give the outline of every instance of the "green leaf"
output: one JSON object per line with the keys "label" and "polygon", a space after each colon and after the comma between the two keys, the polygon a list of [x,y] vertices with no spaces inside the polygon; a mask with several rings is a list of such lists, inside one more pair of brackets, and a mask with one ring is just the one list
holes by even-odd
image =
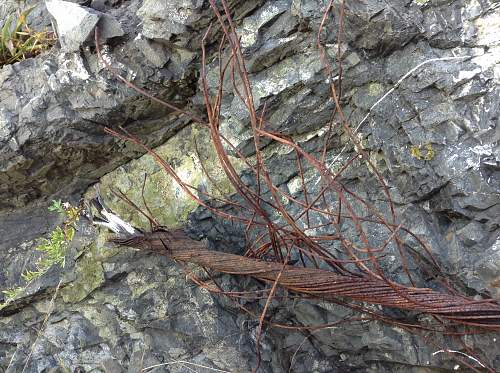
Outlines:
{"label": "green leaf", "polygon": [[37,5],[28,8],[17,14],[16,17],[11,16],[7,18],[0,31],[0,67],[4,65],[20,61],[26,58],[33,57],[40,53],[42,50],[47,49],[53,44],[54,40],[52,33],[45,31],[35,31],[30,29],[27,23],[27,17]]}
{"label": "green leaf", "polygon": [[22,278],[28,283],[40,277],[43,273],[39,271],[26,271],[26,272],[22,274]]}
{"label": "green leaf", "polygon": [[11,40],[11,32],[10,30],[13,19],[11,15],[10,17],[8,17],[3,26],[1,32],[1,42],[2,48],[4,51],[7,47],[7,43]]}
{"label": "green leaf", "polygon": [[24,291],[24,288],[22,287],[16,287],[18,288],[14,288],[1,291],[6,295],[7,299],[7,301],[11,301],[19,295]]}
{"label": "green leaf", "polygon": [[53,200],[51,205],[48,208],[49,211],[57,212],[59,213],[63,213],[64,211],[63,205],[61,200]]}
{"label": "green leaf", "polygon": [[66,232],[67,237],[67,241],[72,241],[74,237],[76,231],[75,228],[71,227],[69,227]]}

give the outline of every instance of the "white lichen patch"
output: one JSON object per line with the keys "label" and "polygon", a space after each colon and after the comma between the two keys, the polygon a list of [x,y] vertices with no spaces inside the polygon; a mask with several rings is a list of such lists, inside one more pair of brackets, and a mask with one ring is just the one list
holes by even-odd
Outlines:
{"label": "white lichen patch", "polygon": [[263,6],[255,15],[245,18],[241,26],[237,30],[238,34],[241,38],[241,45],[243,48],[247,48],[253,45],[257,40],[259,29],[264,25],[286,9],[287,5],[287,1],[276,1],[274,2],[270,2]]}
{"label": "white lichen patch", "polygon": [[494,251],[499,251],[500,249],[500,238],[497,238],[497,239],[493,245],[492,244],[491,250]]}
{"label": "white lichen patch", "polygon": [[458,76],[453,78],[454,82],[454,83],[466,81],[473,79],[476,76],[481,73],[481,69],[479,68],[477,68],[472,70],[466,71],[460,71],[458,72]]}
{"label": "white lichen patch", "polygon": [[475,25],[477,28],[477,38],[478,44],[490,47],[494,45],[500,45],[500,40],[499,36],[500,32],[500,18],[497,12],[492,12],[489,14],[479,18],[475,21]]}
{"label": "white lichen patch", "polygon": [[469,0],[465,2],[464,3],[464,7],[462,10],[462,17],[465,19],[471,19],[476,18],[481,15],[482,8],[481,3],[477,0]]}
{"label": "white lichen patch", "polygon": [[488,144],[484,145],[478,145],[470,149],[471,153],[475,155],[467,159],[467,165],[472,168],[478,170],[480,166],[480,162],[481,156],[488,156],[492,154],[493,150],[493,144]]}
{"label": "white lichen patch", "polygon": [[[115,70],[125,72],[121,74],[126,76],[126,78],[131,81],[135,79],[137,75],[137,73],[131,69],[126,66],[122,63],[114,58],[112,54],[108,45],[101,46],[101,56],[104,61],[107,65],[112,66]],[[104,63],[100,63],[101,69],[105,69],[106,67]]]}
{"label": "white lichen patch", "polygon": [[[493,76],[496,82],[500,82],[500,45],[495,45],[497,46],[492,46],[488,49],[487,53],[474,57],[471,61],[476,64],[480,66],[482,71],[485,71],[489,69],[493,69]],[[499,30],[497,35],[500,35],[500,30]]]}
{"label": "white lichen patch", "polygon": [[490,156],[493,151],[493,144],[487,144],[485,145],[479,145],[466,149],[457,146],[453,146],[445,150],[445,154],[443,154],[443,158],[444,162],[440,163],[440,167],[444,167],[449,170],[453,171],[454,174],[458,176],[462,175],[464,171],[468,169],[479,170],[481,163],[481,158],[484,156]]}
{"label": "white lichen patch", "polygon": [[54,91],[58,90],[60,85],[69,85],[79,80],[84,81],[88,80],[91,76],[84,64],[82,58],[79,53],[66,53],[60,55],[58,61],[59,68],[56,73],[49,76],[48,81],[49,87]]}
{"label": "white lichen patch", "polygon": [[294,177],[294,178],[290,180],[287,184],[287,187],[291,195],[294,195],[302,191],[303,189],[302,181],[300,177]]}
{"label": "white lichen patch", "polygon": [[67,71],[69,76],[74,79],[85,80],[89,79],[90,75],[85,66],[82,58],[79,53],[71,53],[65,61],[61,65],[62,69],[58,70]]}
{"label": "white lichen patch", "polygon": [[9,139],[11,132],[9,129],[8,122],[8,118],[5,112],[5,108],[0,108],[0,140],[4,141]]}
{"label": "white lichen patch", "polygon": [[420,5],[418,6],[422,6],[426,5],[429,1],[430,0],[415,0],[415,4]]}
{"label": "white lichen patch", "polygon": [[220,132],[232,145],[236,147],[252,138],[252,135],[249,127],[245,127],[242,122],[237,119],[233,117],[229,117],[229,118],[221,120],[220,125]]}
{"label": "white lichen patch", "polygon": [[193,9],[185,8],[175,8],[170,12],[169,13],[169,19],[175,22],[183,24],[187,23],[189,18],[193,13]]}
{"label": "white lichen patch", "polygon": [[368,93],[370,96],[374,96],[376,97],[380,96],[383,92],[383,88],[381,84],[377,82],[373,82],[368,85]]}
{"label": "white lichen patch", "polygon": [[315,74],[321,70],[321,63],[316,53],[311,53],[299,61],[293,58],[287,59],[266,70],[266,71],[255,79],[252,91],[255,96],[257,105],[259,104],[260,98],[278,94],[298,83],[310,80]]}
{"label": "white lichen patch", "polygon": [[479,18],[473,23],[477,29],[477,41],[478,45],[482,45],[488,48],[485,53],[473,58],[472,61],[473,62],[480,66],[483,71],[491,68],[493,69],[494,77],[497,82],[500,81],[500,18],[497,11],[490,14]]}
{"label": "white lichen patch", "polygon": [[132,297],[133,299],[137,298],[148,290],[153,289],[157,286],[157,283],[148,281],[148,279],[135,272],[132,272],[127,275],[126,280],[129,287],[132,293]]}

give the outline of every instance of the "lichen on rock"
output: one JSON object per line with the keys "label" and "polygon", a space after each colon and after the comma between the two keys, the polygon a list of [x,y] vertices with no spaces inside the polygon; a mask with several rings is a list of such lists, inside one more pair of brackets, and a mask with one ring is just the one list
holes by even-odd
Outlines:
{"label": "lichen on rock", "polygon": [[[144,183],[144,199],[154,216],[160,224],[170,227],[176,227],[185,223],[189,214],[197,205],[196,201],[184,191],[168,173],[155,161],[151,155],[145,155],[140,158],[118,168],[102,178],[99,185],[104,199],[110,207],[126,220],[132,222],[135,226],[147,229],[149,225],[148,220],[111,192],[112,189],[122,191],[147,213],[142,196],[142,187]],[[171,165],[183,182],[215,197],[224,197],[234,193],[234,189],[221,167],[216,153],[210,141],[210,134],[206,128],[193,125],[184,128],[164,144],[153,150],[161,157]],[[232,163],[240,170],[243,166],[243,161],[231,156]],[[194,194],[203,199],[208,197],[191,189]],[[209,176],[204,173],[206,169]]]}
{"label": "lichen on rock", "polygon": [[74,280],[61,290],[61,294],[64,302],[72,303],[76,303],[81,301],[98,288],[105,282],[104,273],[102,265],[102,261],[104,256],[96,246],[94,244],[88,248],[86,248],[82,255],[77,260],[74,276],[76,276]]}
{"label": "lichen on rock", "polygon": [[[349,124],[387,182],[395,207],[405,226],[423,238],[444,269],[445,275],[464,295],[499,298],[499,153],[498,120],[500,67],[498,8],[493,1],[367,1],[346,3],[343,38],[338,55],[338,17],[329,17],[320,38],[333,65],[333,82],[338,76],[337,56],[342,60],[342,100]],[[99,62],[91,46],[66,54],[56,48],[49,54],[4,67],[0,72],[0,259],[0,289],[11,287],[32,255],[33,244],[58,224],[47,214],[46,203],[54,197],[78,201],[90,184],[99,183],[104,201],[123,218],[148,230],[148,220],[109,191],[118,188],[141,208],[145,208],[140,190],[146,173],[145,200],[160,224],[182,226],[195,204],[152,158],[135,147],[103,134],[103,126],[123,126],[156,150],[188,183],[218,197],[235,192],[221,170],[206,130],[146,99],[118,82]],[[53,270],[0,318],[0,369],[36,372],[64,369],[94,371],[138,371],[152,365],[182,360],[223,370],[249,372],[255,364],[255,333],[258,323],[224,298],[214,297],[186,280],[185,273],[166,258],[106,244],[106,233],[83,222],[76,235],[86,236],[75,244],[63,272]],[[315,41],[325,0],[228,1],[243,42],[243,49],[259,114],[266,103],[266,128],[294,138],[309,152],[321,147],[330,122],[333,128],[325,156],[335,172],[355,154],[331,101],[328,84]],[[199,71],[201,38],[214,17],[206,1],[92,0],[84,3],[116,19],[125,33],[101,48],[116,69],[153,94],[190,110],[200,110]],[[363,371],[392,372],[453,370],[456,363],[446,354],[433,354],[437,349],[394,326],[366,322],[344,323],[306,337],[302,332],[269,328],[262,334],[262,372],[303,371],[326,372]],[[348,308],[324,302],[304,301],[271,306],[268,315],[273,321],[300,325],[336,322],[354,315]],[[220,130],[249,158],[255,153],[246,109],[228,80],[225,84]],[[304,188],[295,168],[296,156],[285,147],[263,141],[263,149],[273,182],[299,199]],[[216,219],[199,207],[190,217],[199,235],[220,250],[224,238],[234,249],[243,252],[244,244],[231,223]],[[338,180],[377,206],[385,206],[386,197],[369,169],[358,159]],[[471,335],[465,340],[497,369],[500,365],[497,336]],[[217,48],[220,34],[213,27],[214,39],[207,42],[207,77],[212,94],[218,86]],[[390,253],[385,270],[396,282],[401,278],[402,264]],[[316,193],[322,186],[317,171],[304,169],[305,183]],[[216,279],[237,291],[255,288],[225,275]],[[49,13],[42,4],[30,22],[50,27]],[[15,11],[17,1],[9,0],[0,3],[0,22]],[[232,157],[245,182],[254,183],[241,160]],[[61,277],[63,282],[51,314],[49,302]],[[373,226],[368,239],[380,242],[383,232]],[[428,278],[412,267],[419,285],[428,286]],[[173,364],[164,369],[182,372],[188,368]],[[426,64],[399,82],[412,68],[430,59]],[[396,88],[372,109],[372,105],[397,84]],[[202,161],[215,183],[203,175]],[[407,239],[404,244],[414,249],[415,240]],[[198,140],[199,160],[192,143]]]}

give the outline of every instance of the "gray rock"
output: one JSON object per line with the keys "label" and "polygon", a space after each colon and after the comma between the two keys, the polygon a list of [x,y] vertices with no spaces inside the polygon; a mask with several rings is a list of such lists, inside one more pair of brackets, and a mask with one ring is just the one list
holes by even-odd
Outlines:
{"label": "gray rock", "polygon": [[31,29],[39,31],[50,30],[51,28],[51,20],[49,16],[44,2],[37,0],[28,0],[21,3],[15,0],[4,0],[0,5],[0,26],[2,26],[9,16],[16,18],[19,12],[29,8],[33,8],[27,18],[27,23]]}
{"label": "gray rock", "polygon": [[96,26],[99,28],[101,41],[105,41],[112,38],[123,36],[124,32],[119,22],[111,15],[99,12],[89,8],[83,7],[71,2],[59,0],[47,0],[46,5],[55,22],[61,49],[66,52],[76,52],[94,35],[93,31]]}
{"label": "gray rock", "polygon": [[[443,269],[445,278],[463,295],[500,298],[499,237],[500,222],[499,81],[498,10],[493,1],[366,1],[346,3],[345,33],[340,55],[343,62],[342,105],[352,129],[359,127],[357,136],[387,182],[400,221],[425,241]],[[160,178],[161,169],[146,156],[129,163],[141,153],[102,134],[101,125],[124,124],[153,147],[171,139],[157,151],[207,191],[212,187],[188,161],[196,159],[188,145],[192,127],[183,128],[189,120],[175,116],[122,86],[107,73],[89,48],[79,53],[61,53],[56,49],[49,55],[3,68],[0,72],[0,224],[0,275],[0,289],[21,284],[20,273],[37,258],[33,250],[37,237],[48,234],[58,222],[43,206],[50,198],[78,199],[89,183],[120,187],[140,206],[143,173],[149,174],[144,193],[152,211],[171,225],[186,217],[190,209],[169,178]],[[55,267],[0,316],[0,370],[10,364],[9,371],[21,371],[46,314],[55,284],[62,278],[64,282],[26,371],[88,370],[136,372],[147,366],[166,363],[161,369],[182,373],[193,367],[172,362],[181,360],[218,369],[248,372],[255,364],[255,333],[258,322],[226,298],[213,297],[185,280],[184,272],[164,258],[140,252],[103,246],[104,237],[82,221],[64,269]],[[324,0],[272,1],[229,1],[238,28],[244,35],[244,49],[259,114],[266,102],[266,128],[289,135],[312,154],[320,158],[326,129],[334,112],[315,40]],[[167,1],[86,1],[116,20],[125,34],[102,50],[120,73],[157,95],[195,109],[202,100],[198,90],[200,38],[213,17],[206,1]],[[342,372],[351,371],[392,372],[453,371],[458,363],[445,354],[433,354],[440,346],[461,351],[462,345],[439,335],[432,343],[384,323],[362,321],[307,333],[265,327],[261,342],[262,372]],[[358,314],[342,306],[319,301],[274,301],[268,309],[269,320],[298,326],[340,321]],[[237,253],[245,251],[245,228],[227,221],[200,207],[189,216],[189,233],[216,249]],[[221,129],[246,155],[256,152],[250,140],[248,116],[228,79],[225,83]],[[302,183],[295,166],[295,153],[263,140],[266,165],[279,189],[303,199]],[[390,216],[385,196],[369,168],[357,160],[338,180]],[[336,171],[355,154],[335,116],[325,158]],[[498,335],[468,335],[467,345],[478,352],[493,369],[499,368]],[[417,286],[440,288],[418,249],[407,261]],[[338,9],[336,4],[321,36],[336,73]],[[388,245],[382,268],[392,280],[408,284],[396,246]],[[218,62],[214,55],[220,35],[216,28],[207,46],[209,87],[213,93],[218,82]],[[248,279],[220,275],[215,279],[229,291],[254,290],[262,286]],[[105,190],[105,198],[127,218],[146,228],[148,223]],[[365,224],[369,240],[374,246],[384,244],[388,233],[376,224]],[[312,194],[319,192],[318,174],[303,162],[305,180]],[[374,306],[372,310],[412,322],[423,316]],[[411,69],[429,59],[377,105],[372,106]],[[354,225],[345,220],[339,229],[358,243]],[[200,142],[202,157],[215,173],[211,152]],[[14,13],[16,4],[9,0],[0,6],[0,15]],[[263,301],[241,300],[241,304],[258,313]],[[255,177],[242,170],[243,183],[256,187]],[[311,212],[311,224],[322,225],[326,219]],[[404,245],[416,250],[416,240],[403,236]],[[282,201],[294,216],[299,210],[289,201]],[[283,222],[282,217],[269,208],[272,221]],[[325,201],[334,210],[339,203],[332,197]],[[341,252],[340,246],[333,244],[324,248]],[[361,215],[368,212],[356,203],[354,207]],[[49,18],[42,6],[39,19]],[[262,187],[262,195],[270,199],[269,191]],[[229,204],[225,211],[235,212]]]}
{"label": "gray rock", "polygon": [[259,31],[263,29],[265,25],[269,24],[281,14],[290,9],[291,1],[287,0],[280,0],[278,1],[265,3],[255,14],[245,18],[242,23],[241,27],[237,30],[239,35],[241,36],[241,44],[243,48],[250,48],[256,45]]}
{"label": "gray rock", "polygon": [[62,49],[67,52],[77,52],[83,44],[89,37],[99,21],[99,15],[86,8],[71,2],[59,0],[46,0],[47,9],[54,19],[56,25],[58,38]]}
{"label": "gray rock", "polygon": [[[41,337],[36,342],[30,330],[32,323],[42,322],[49,305],[47,299],[32,299],[31,305],[20,312],[0,318],[0,366],[5,367],[9,365],[13,371],[26,364],[26,357],[34,343],[33,355],[27,363],[28,372],[60,367],[72,370],[80,366],[85,370],[100,369],[115,371],[135,371],[164,362],[182,361],[231,371],[248,371],[253,358],[248,335],[240,335],[240,327],[233,319],[230,313],[218,307],[209,293],[192,286],[186,286],[181,270],[161,257],[149,256],[137,256],[133,251],[121,252],[108,248],[98,248],[100,258],[94,257],[93,264],[102,263],[107,267],[122,268],[102,286],[91,291],[84,302],[66,296],[73,293],[84,278],[75,277],[61,290],[63,303],[57,300]],[[77,261],[85,261],[90,258],[88,248],[78,255]],[[17,344],[15,357],[9,362],[12,352],[10,345],[13,341]],[[183,371],[183,364],[172,363],[172,371]],[[158,276],[171,279],[160,283],[155,280]]]}
{"label": "gray rock", "polygon": [[145,37],[152,39],[157,39],[169,41],[172,35],[185,33],[187,29],[186,27],[200,18],[200,11],[203,4],[203,0],[184,0],[180,1],[162,0],[145,0],[137,14],[143,22],[143,33]]}
{"label": "gray rock", "polygon": [[100,31],[101,40],[106,40],[114,38],[123,36],[125,34],[119,22],[113,17],[105,13],[99,13],[100,19],[97,25]]}
{"label": "gray rock", "polygon": [[[118,121],[137,127],[137,133],[157,133],[150,139],[158,145],[175,132],[176,125],[166,127],[161,124],[167,111],[150,106],[149,102],[142,100],[137,93],[118,84],[112,76],[104,70],[101,62],[86,49],[81,53],[63,53],[56,50],[52,53],[4,67],[0,72],[2,85],[0,111],[0,181],[1,209],[23,206],[35,200],[56,194],[65,198],[77,190],[81,190],[124,161],[123,154],[110,150],[116,145],[114,140],[104,135],[103,126]],[[130,33],[129,40],[122,40],[119,48],[108,59],[122,74],[141,86],[163,92],[181,104],[191,95],[196,84],[190,65],[192,60],[174,53],[162,52],[159,46],[154,47],[159,56],[173,54],[175,58],[165,70],[157,71],[155,65],[158,61],[150,62],[144,58],[134,40],[136,34]],[[137,29],[138,19],[128,12],[137,8],[137,4],[131,4],[129,8],[110,10],[110,14],[129,32]],[[129,148],[127,157],[137,156],[137,149]],[[187,119],[174,119],[178,124],[185,123]],[[104,55],[110,52],[106,46],[102,46]]]}
{"label": "gray rock", "polygon": [[91,5],[92,8],[94,9],[102,12],[105,11],[106,7],[106,0],[92,0]]}
{"label": "gray rock", "polygon": [[164,48],[161,44],[145,39],[140,35],[135,39],[136,46],[146,58],[149,61],[158,68],[162,67],[168,62],[169,58]]}

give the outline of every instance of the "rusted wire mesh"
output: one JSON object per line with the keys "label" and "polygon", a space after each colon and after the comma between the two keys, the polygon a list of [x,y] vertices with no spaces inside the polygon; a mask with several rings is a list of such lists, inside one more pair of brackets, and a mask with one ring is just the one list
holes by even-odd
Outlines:
{"label": "rusted wire mesh", "polygon": [[[462,296],[445,279],[438,262],[425,242],[399,221],[386,181],[365,151],[343,111],[341,102],[342,66],[340,47],[342,40],[344,8],[343,1],[334,9],[332,0],[328,4],[319,27],[316,42],[318,57],[322,62],[335,108],[331,122],[326,124],[321,145],[306,151],[303,143],[276,129],[266,119],[267,114],[266,104],[256,105],[243,52],[228,4],[222,0],[220,9],[214,0],[209,0],[216,20],[204,35],[202,43],[200,83],[206,110],[204,118],[178,108],[151,95],[124,78],[100,54],[98,29],[96,33],[97,53],[109,71],[123,83],[170,109],[187,116],[197,125],[207,130],[222,169],[233,186],[238,196],[216,197],[185,182],[176,173],[173,167],[139,139],[122,128],[106,129],[108,134],[135,144],[151,155],[191,198],[220,218],[241,224],[245,229],[247,249],[244,257],[208,250],[203,244],[189,239],[180,231],[153,230],[136,236],[112,239],[116,243],[156,251],[177,261],[197,264],[205,268],[224,273],[253,277],[271,284],[271,288],[266,290],[267,302],[261,314],[257,337],[258,344],[269,303],[278,286],[305,297],[312,296],[339,302],[383,321],[401,324],[364,307],[363,303],[423,312],[433,316],[442,331],[460,336],[470,330],[453,331],[446,328],[458,325],[479,328],[483,330],[500,330],[500,306],[497,301],[489,299],[479,301]],[[242,101],[248,111],[248,129],[252,136],[254,155],[247,156],[221,133],[221,109],[227,80],[232,87],[232,93]],[[294,162],[300,185],[299,195],[292,195],[275,183],[263,148],[271,142],[285,148]],[[378,184],[380,193],[377,204],[342,183],[343,174],[354,168],[364,167]],[[339,47],[334,67],[323,46],[322,39],[325,25],[333,11],[338,19],[337,43]],[[345,154],[337,154],[338,166],[334,171],[328,167],[327,156],[332,138],[341,134],[348,137]],[[439,291],[419,286],[410,269],[410,263],[416,264],[420,271],[433,275],[435,288],[440,285]],[[388,252],[397,258],[405,278],[397,282],[387,275],[385,259]],[[215,55],[218,66],[218,87],[211,87],[207,79],[206,66],[208,53]],[[239,157],[245,164],[254,181],[251,185],[244,181],[231,161],[230,154]],[[319,182],[314,184],[306,180],[305,172],[312,172]],[[376,230],[385,234],[377,243],[369,233]],[[465,365],[476,368],[459,357],[453,356]],[[152,226],[157,224],[154,216],[148,216]],[[222,293],[238,298],[234,294],[218,289]],[[218,38],[221,44],[214,46],[213,40]],[[289,265],[292,259],[297,260],[295,265]],[[193,277],[198,284],[205,283]],[[211,46],[207,53],[207,40]],[[230,209],[213,206],[230,206]],[[415,324],[408,327],[423,327]]]}

